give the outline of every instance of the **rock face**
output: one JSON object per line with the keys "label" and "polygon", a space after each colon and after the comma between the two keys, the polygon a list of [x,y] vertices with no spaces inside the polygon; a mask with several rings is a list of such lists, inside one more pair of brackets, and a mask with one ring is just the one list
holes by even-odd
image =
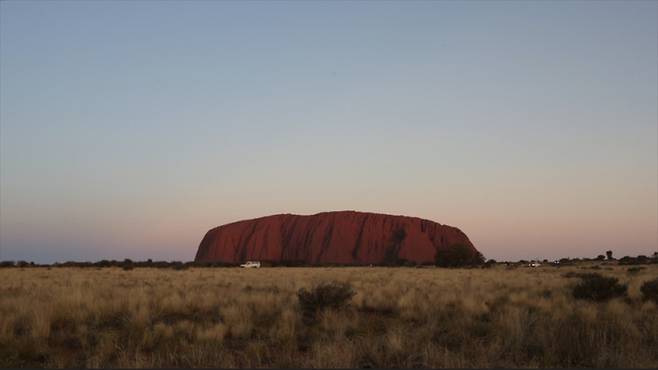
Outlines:
{"label": "rock face", "polygon": [[434,263],[437,250],[461,243],[471,248],[474,254],[478,253],[466,235],[459,229],[420,218],[350,211],[320,213],[307,216],[288,214],[281,214],[227,224],[209,230],[201,242],[194,261],[211,262],[236,263],[251,260],[315,265],[326,264],[394,264],[404,260],[419,263]]}

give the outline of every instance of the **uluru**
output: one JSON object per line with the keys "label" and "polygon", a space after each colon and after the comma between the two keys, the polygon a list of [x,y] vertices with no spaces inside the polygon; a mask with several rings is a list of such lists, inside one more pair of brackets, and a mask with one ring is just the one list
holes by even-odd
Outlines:
{"label": "uluru", "polygon": [[250,260],[311,265],[335,264],[356,265],[386,265],[407,261],[418,264],[429,264],[434,262],[439,251],[455,245],[466,246],[474,255],[479,253],[466,235],[460,229],[421,218],[354,211],[337,211],[319,213],[311,215],[280,214],[230,223],[209,230],[201,241],[194,261],[204,262],[239,263]]}

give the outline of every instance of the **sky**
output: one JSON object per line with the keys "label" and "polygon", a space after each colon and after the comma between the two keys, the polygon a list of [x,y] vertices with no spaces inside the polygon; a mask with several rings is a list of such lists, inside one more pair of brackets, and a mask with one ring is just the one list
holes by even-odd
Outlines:
{"label": "sky", "polygon": [[54,1],[0,1],[0,260],[54,261],[116,259],[192,260],[206,230],[224,223],[280,213],[310,214],[334,210],[355,210],[415,216],[461,228],[485,257],[501,260],[595,256],[611,249],[615,256],[650,254],[658,249],[658,2],[652,1],[311,1],[101,1]]}

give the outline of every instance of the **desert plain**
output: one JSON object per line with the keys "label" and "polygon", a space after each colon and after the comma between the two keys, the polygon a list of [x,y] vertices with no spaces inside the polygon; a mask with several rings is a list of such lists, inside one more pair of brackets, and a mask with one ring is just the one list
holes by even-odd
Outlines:
{"label": "desert plain", "polygon": [[[636,267],[594,262],[585,264],[557,267],[545,265],[536,268],[499,264],[489,268],[385,267],[276,268],[245,269],[233,268],[190,268],[181,270],[150,268],[103,268],[33,267],[0,269],[0,367],[237,367],[581,367],[658,367],[658,306],[642,296],[641,285],[658,277],[658,264]],[[628,288],[625,295],[599,301],[574,298],[573,289],[581,279],[576,276],[589,273],[616,278]],[[303,306],[300,301],[300,289],[313,293],[313,288],[332,281],[350,291],[337,305]]]}

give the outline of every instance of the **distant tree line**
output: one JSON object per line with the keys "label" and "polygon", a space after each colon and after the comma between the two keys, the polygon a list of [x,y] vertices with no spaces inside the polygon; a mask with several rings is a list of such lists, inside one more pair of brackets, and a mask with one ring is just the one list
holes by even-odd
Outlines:
{"label": "distant tree line", "polygon": [[201,262],[191,261],[187,262],[175,261],[154,261],[150,259],[143,261],[133,261],[129,259],[124,259],[123,261],[113,260],[103,260],[95,262],[82,262],[76,261],[58,262],[51,264],[35,264],[34,262],[18,261],[0,261],[0,267],[52,267],[56,268],[63,267],[90,268],[94,268],[117,267],[127,269],[141,267],[162,268],[185,269],[191,267],[235,267],[240,265],[237,263],[210,262]]}
{"label": "distant tree line", "polygon": [[[133,261],[129,258],[122,261],[116,260],[103,260],[95,262],[81,262],[75,261],[59,262],[51,264],[38,264],[21,260],[17,261],[0,261],[0,268],[51,267],[57,268],[61,267],[94,268],[116,267],[128,270],[135,268],[170,268],[176,270],[182,270],[192,267],[208,268],[221,267],[238,267],[241,263],[211,262],[190,261],[186,262],[176,261],[154,261],[150,259],[143,261]],[[434,263],[419,263],[399,258],[387,258],[384,264],[378,264],[378,266],[419,267],[434,266],[450,268],[459,267],[475,267],[488,268],[500,263],[493,259],[485,260],[482,254],[469,246],[461,244],[457,244],[444,248],[438,249],[436,254]],[[658,263],[658,252],[654,252],[652,256],[640,255],[636,257],[625,256],[617,260],[612,257],[612,252],[607,250],[606,255],[599,255],[594,258],[562,258],[551,263],[556,267],[573,265],[581,262],[602,261],[615,261],[620,265],[633,265],[654,264]],[[299,260],[269,261],[260,261],[262,267],[341,267],[374,266],[370,264],[318,263],[312,264]],[[527,265],[530,261],[521,260],[514,262],[501,262],[510,267],[516,267]],[[549,264],[548,260],[544,259],[542,263]]]}

